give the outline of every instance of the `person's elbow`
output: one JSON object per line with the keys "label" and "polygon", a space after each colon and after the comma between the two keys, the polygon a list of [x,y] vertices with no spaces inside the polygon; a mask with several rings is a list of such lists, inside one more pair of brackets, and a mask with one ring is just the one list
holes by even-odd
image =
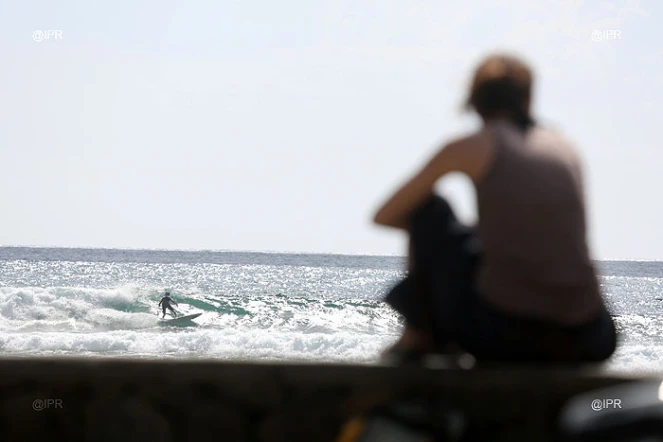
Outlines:
{"label": "person's elbow", "polygon": [[406,224],[403,220],[388,213],[383,210],[379,210],[373,217],[373,222],[378,225],[387,227],[398,228],[405,228]]}
{"label": "person's elbow", "polygon": [[377,211],[373,217],[373,223],[374,223],[378,225],[387,226],[390,224],[390,218],[383,208],[381,208],[381,209]]}

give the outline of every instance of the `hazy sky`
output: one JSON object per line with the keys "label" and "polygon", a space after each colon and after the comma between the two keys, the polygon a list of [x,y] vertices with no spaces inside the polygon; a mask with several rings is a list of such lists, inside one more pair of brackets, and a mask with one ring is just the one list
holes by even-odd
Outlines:
{"label": "hazy sky", "polygon": [[[458,111],[472,70],[481,57],[494,49],[514,51],[532,63],[537,73],[535,113],[545,123],[558,127],[578,145],[587,167],[590,237],[595,259],[663,259],[663,151],[661,147],[663,77],[663,1],[602,1],[468,0],[453,2],[400,0],[262,1],[157,1],[61,2],[7,1],[0,3],[0,245],[18,245],[247,250],[388,254],[404,253],[404,234],[371,225],[372,214],[385,197],[430,156],[441,141],[476,127],[477,120]],[[439,186],[466,220],[473,220],[475,199],[468,180],[452,176]]]}

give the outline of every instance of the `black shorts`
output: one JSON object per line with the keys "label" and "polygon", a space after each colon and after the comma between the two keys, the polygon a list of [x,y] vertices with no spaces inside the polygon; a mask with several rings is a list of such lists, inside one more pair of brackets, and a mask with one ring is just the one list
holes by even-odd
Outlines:
{"label": "black shorts", "polygon": [[478,361],[521,362],[573,362],[577,363],[602,361],[610,357],[616,348],[616,333],[613,321],[607,309],[603,308],[598,316],[588,323],[572,327],[546,323],[528,318],[519,318],[502,312],[482,299],[476,287],[477,273],[482,257],[477,232],[459,222],[448,203],[439,196],[432,196],[412,216],[409,229],[412,266],[407,277],[395,286],[387,295],[386,302],[404,316],[408,326],[431,334],[440,350],[449,344],[453,344],[472,354]]}

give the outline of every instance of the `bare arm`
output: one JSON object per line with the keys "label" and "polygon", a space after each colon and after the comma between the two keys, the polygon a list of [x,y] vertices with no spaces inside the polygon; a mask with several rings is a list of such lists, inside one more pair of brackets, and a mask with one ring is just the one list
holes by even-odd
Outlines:
{"label": "bare arm", "polygon": [[383,205],[374,216],[374,222],[380,225],[403,229],[407,229],[410,217],[416,208],[420,206],[433,192],[435,183],[447,173],[455,171],[463,172],[473,179],[478,178],[483,172],[492,156],[492,142],[482,133],[452,142],[446,145],[429,160],[420,171],[407,182],[390,198]]}

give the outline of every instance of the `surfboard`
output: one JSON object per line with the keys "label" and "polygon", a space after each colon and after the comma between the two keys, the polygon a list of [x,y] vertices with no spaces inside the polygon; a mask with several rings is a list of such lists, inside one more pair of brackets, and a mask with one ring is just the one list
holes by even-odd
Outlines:
{"label": "surfboard", "polygon": [[162,319],[161,322],[169,324],[176,324],[190,321],[202,315],[202,313],[194,313],[196,314],[192,314],[184,316],[180,316],[175,318],[169,319]]}

